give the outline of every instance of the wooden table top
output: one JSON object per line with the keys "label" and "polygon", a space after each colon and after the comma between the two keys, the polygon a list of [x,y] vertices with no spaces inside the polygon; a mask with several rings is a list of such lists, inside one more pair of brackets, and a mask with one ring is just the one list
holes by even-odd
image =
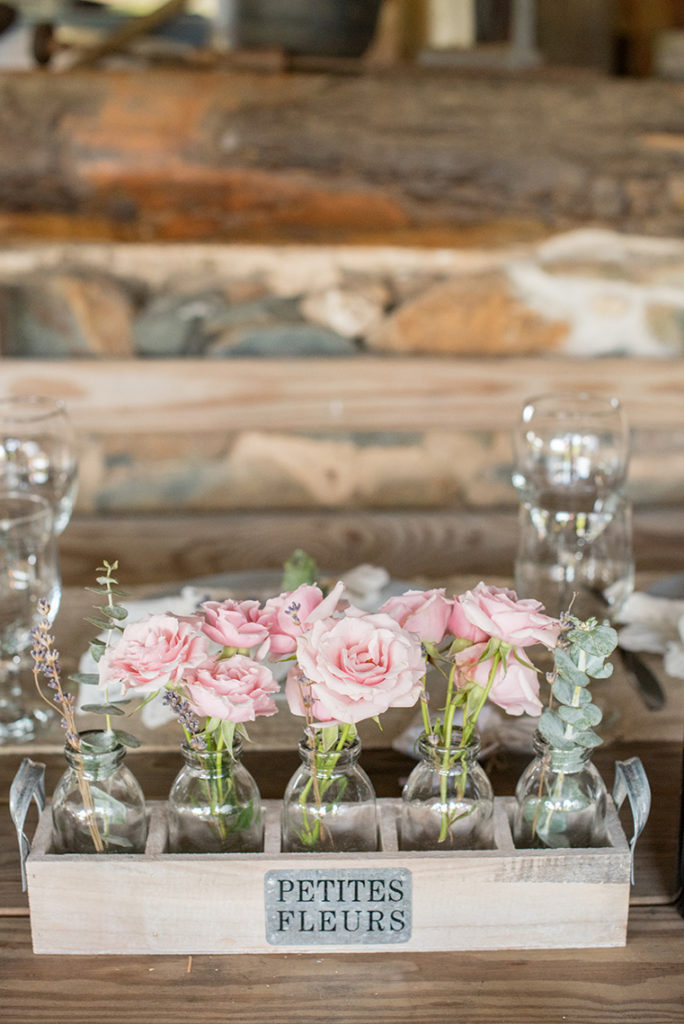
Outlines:
{"label": "wooden table top", "polygon": [[[585,1024],[681,1024],[684,1019],[684,922],[677,908],[682,772],[682,686],[661,674],[669,698],[663,712],[648,712],[619,670],[604,702],[612,716],[605,742],[594,759],[610,787],[614,760],[635,754],[643,760],[653,791],[653,810],[638,849],[626,947],[612,949],[421,953],[273,954],[266,956],[113,956],[67,957],[32,954],[27,898],[21,891],[17,847],[7,809],[9,783],[25,754],[46,763],[48,794],[63,769],[60,730],[52,730],[29,745],[0,748],[0,843],[0,1019],[5,1024],[77,1024],[95,1021],[212,1024],[227,1021],[245,1024],[320,1022],[347,1024],[375,1019],[398,1024],[507,1021],[511,1024],[563,1021]],[[265,797],[279,798],[296,762],[292,728],[276,727],[256,737],[245,759]],[[144,747],[126,756],[150,799],[163,799],[180,764],[176,728],[142,736]],[[402,719],[382,735],[364,739],[364,762],[380,796],[397,796],[413,761],[391,744],[405,723]],[[67,587],[56,629],[68,671],[87,644],[90,629],[81,622],[86,603],[79,589]],[[501,745],[491,755],[487,767],[498,795],[509,795],[530,754]],[[148,592],[134,588],[132,596]]]}

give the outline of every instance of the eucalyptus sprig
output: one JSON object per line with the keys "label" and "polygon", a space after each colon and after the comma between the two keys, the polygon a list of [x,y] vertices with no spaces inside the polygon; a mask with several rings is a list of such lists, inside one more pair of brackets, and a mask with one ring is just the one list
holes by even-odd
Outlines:
{"label": "eucalyptus sprig", "polygon": [[551,686],[551,705],[540,716],[538,730],[553,748],[565,750],[595,748],[603,742],[594,729],[602,720],[602,711],[593,702],[589,686],[592,679],[606,679],[612,675],[613,665],[607,660],[617,646],[618,637],[616,630],[606,623],[593,618],[583,621],[567,613],[562,613],[559,638],[554,653],[554,669],[549,678]]}
{"label": "eucalyptus sprig", "polygon": [[[93,606],[96,614],[85,618],[86,622],[98,629],[99,634],[90,641],[89,650],[93,659],[97,664],[106,652],[114,636],[123,632],[123,624],[128,614],[127,608],[117,599],[127,597],[126,592],[119,588],[119,582],[115,575],[118,568],[118,560],[111,563],[105,560],[97,569],[96,586],[84,588],[89,592],[94,594],[103,602]],[[111,701],[105,692],[105,701],[101,703],[85,704],[80,710],[89,713],[104,715],[106,719],[106,728],[121,744],[133,748],[140,746],[140,741],[134,736],[122,729],[112,729],[111,718],[124,716],[127,701]],[[99,681],[98,673],[76,673],[68,677],[71,682],[80,685],[97,685]]]}

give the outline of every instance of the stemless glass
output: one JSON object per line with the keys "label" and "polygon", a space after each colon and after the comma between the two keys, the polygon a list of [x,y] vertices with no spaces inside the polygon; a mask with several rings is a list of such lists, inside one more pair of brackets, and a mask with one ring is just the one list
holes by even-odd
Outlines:
{"label": "stemless glass", "polygon": [[77,485],[77,460],[74,431],[63,401],[45,396],[27,395],[0,399],[0,487],[9,490],[27,490],[42,495],[53,509],[56,533],[61,534],[69,521],[75,500]]}
{"label": "stemless glass", "polygon": [[32,630],[39,620],[38,601],[44,598],[49,604],[49,619],[53,620],[58,610],[61,590],[52,512],[49,503],[38,495],[22,491],[0,492],[0,743],[29,739],[35,734],[36,728],[46,722],[49,713],[41,708],[33,710],[27,705],[22,691],[20,673],[22,655],[30,648]]}
{"label": "stemless glass", "polygon": [[533,597],[543,602],[549,614],[558,615],[572,603],[572,613],[581,618],[615,616],[633,588],[634,568],[631,538],[631,508],[625,493],[629,454],[629,432],[626,417],[617,397],[588,393],[550,393],[527,400],[514,433],[514,470],[512,480],[520,496],[519,542],[515,565],[515,585],[520,596]]}

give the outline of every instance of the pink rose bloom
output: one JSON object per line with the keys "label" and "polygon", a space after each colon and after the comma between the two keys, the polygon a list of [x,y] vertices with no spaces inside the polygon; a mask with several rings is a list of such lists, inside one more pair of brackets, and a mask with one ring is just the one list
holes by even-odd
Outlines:
{"label": "pink rose bloom", "polygon": [[[520,663],[515,656],[516,652],[512,649],[507,656],[505,670],[502,661],[498,665],[489,695],[490,700],[509,714],[514,715],[528,714],[535,717],[540,715],[543,706],[539,698],[539,678],[535,669]],[[471,646],[456,654],[455,661],[458,668],[458,685],[461,690],[472,681],[484,689],[487,685],[493,662],[492,658],[477,662],[487,647],[486,642]]]}
{"label": "pink rose bloom", "polygon": [[182,688],[195,713],[199,716],[214,717],[231,722],[240,723],[254,720],[259,716],[271,716],[278,710],[271,694],[278,692],[279,686],[269,668],[244,655],[235,655],[226,659],[205,662],[187,672],[182,682]]}
{"label": "pink rose bloom", "polygon": [[525,647],[539,643],[551,649],[555,646],[560,627],[559,621],[544,614],[542,603],[532,599],[519,599],[513,590],[488,586],[481,582],[472,591],[468,591],[456,599],[454,611],[450,620],[450,627],[455,636],[464,636],[456,630],[461,623],[461,613],[466,623],[470,623],[472,630],[465,637],[479,643],[489,637],[497,638],[513,646]]}
{"label": "pink rose bloom", "polygon": [[297,639],[314,620],[331,616],[336,609],[345,586],[340,580],[325,599],[319,586],[303,584],[293,591],[267,600],[257,620],[267,628],[269,636],[269,652],[276,655],[292,654],[296,649]]}
{"label": "pink rose bloom", "polygon": [[[224,647],[248,650],[264,644],[268,637],[268,628],[259,621],[260,605],[258,601],[228,599],[222,602],[210,601],[202,603],[204,617],[203,632],[212,640]],[[263,656],[261,649],[257,656]]]}
{"label": "pink rose bloom", "polygon": [[311,685],[312,697],[326,709],[327,717],[350,724],[379,715],[391,707],[411,707],[417,700],[421,692],[426,668],[425,659],[419,637],[402,629],[394,619],[382,612],[336,619],[319,620],[297,640],[297,663]]}
{"label": "pink rose bloom", "polygon": [[399,596],[391,597],[381,606],[380,611],[389,615],[397,621],[401,627],[420,636],[424,642],[439,643],[444,639],[453,603],[445,597],[444,589],[422,590],[410,590]]}
{"label": "pink rose bloom", "polygon": [[171,615],[150,614],[126,626],[118,641],[106,651],[98,664],[99,684],[102,689],[120,682],[126,690],[135,687],[147,686],[154,688],[176,683],[187,668],[196,666],[208,657],[209,646],[206,638],[195,626],[193,620]]}
{"label": "pink rose bloom", "polygon": [[311,700],[310,712],[313,717],[313,727],[321,727],[339,724],[336,719],[330,718],[327,710],[320,701],[314,699],[311,693],[311,687],[297,665],[293,665],[289,672],[286,680],[285,691],[289,709],[293,715],[304,717],[306,713],[305,700],[308,696]]}

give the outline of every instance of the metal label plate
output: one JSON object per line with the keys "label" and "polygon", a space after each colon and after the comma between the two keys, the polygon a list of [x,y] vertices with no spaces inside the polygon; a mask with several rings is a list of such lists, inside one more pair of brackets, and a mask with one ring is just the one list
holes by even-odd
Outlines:
{"label": "metal label plate", "polygon": [[327,868],[267,871],[264,880],[266,941],[274,945],[337,945],[392,944],[405,943],[410,939],[412,922],[412,873],[406,868],[368,868],[353,869]]}

